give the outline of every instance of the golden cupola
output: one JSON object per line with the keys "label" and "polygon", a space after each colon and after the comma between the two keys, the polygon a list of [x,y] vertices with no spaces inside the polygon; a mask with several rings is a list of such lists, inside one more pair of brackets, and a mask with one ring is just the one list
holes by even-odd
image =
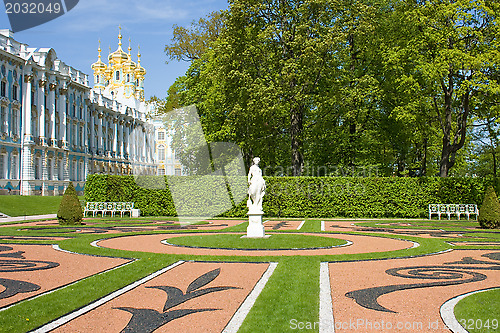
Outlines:
{"label": "golden cupola", "polygon": [[[127,60],[123,65],[123,69],[124,73],[134,73],[134,72],[137,67],[136,63],[132,61],[131,54],[131,49],[130,45],[129,45],[128,50],[128,56],[127,54],[128,59]],[[130,40],[129,39],[129,43],[130,44]]]}
{"label": "golden cupola", "polygon": [[146,70],[141,66],[141,62],[140,57],[141,59],[141,55],[142,54],[138,53],[138,61],[137,68],[135,70],[136,76],[144,78],[146,74]]}
{"label": "golden cupola", "polygon": [[91,65],[94,72],[94,87],[105,89],[105,92],[112,93],[114,99],[118,96],[122,96],[126,98],[135,98],[144,102],[144,79],[147,71],[141,65],[141,60],[140,47],[137,55],[138,59],[137,63],[132,60],[131,51],[130,40],[127,54],[122,49],[122,40],[121,27],[119,27],[118,44],[118,48],[115,52],[111,52],[111,46],[108,57],[109,64],[106,65],[101,59],[101,46],[99,40],[98,61]]}
{"label": "golden cupola", "polygon": [[135,97],[139,100],[143,101],[145,100],[144,93],[144,79],[146,74],[146,70],[141,66],[141,61],[140,46],[138,47],[139,51],[137,56],[138,58],[137,68],[135,69],[136,85]]}
{"label": "golden cupola", "polygon": [[118,48],[115,52],[111,53],[108,57],[108,60],[111,64],[112,61],[115,65],[123,64],[122,63],[126,62],[129,58],[127,54],[122,49],[122,42],[121,27],[119,27],[120,30],[118,38],[119,39]]}
{"label": "golden cupola", "polygon": [[94,82],[96,87],[103,88],[105,87],[106,79],[106,72],[108,68],[106,64],[102,62],[101,57],[101,49],[100,42],[99,40],[98,57],[98,61],[92,64],[92,69],[94,72]]}

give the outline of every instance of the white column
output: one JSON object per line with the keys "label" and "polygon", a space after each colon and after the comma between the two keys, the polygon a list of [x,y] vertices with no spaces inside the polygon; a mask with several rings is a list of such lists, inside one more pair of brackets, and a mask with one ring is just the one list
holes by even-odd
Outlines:
{"label": "white column", "polygon": [[47,183],[48,177],[48,167],[49,167],[47,159],[47,153],[48,153],[46,148],[44,148],[43,150],[42,148],[41,161],[41,169],[42,173],[41,177],[42,181],[42,196],[47,195],[48,193],[48,181]]}
{"label": "white column", "polygon": [[98,150],[102,155],[103,153],[103,135],[102,131],[103,121],[103,116],[99,115],[98,116],[98,141],[97,139],[98,147],[97,146]]}
{"label": "white column", "polygon": [[70,176],[69,169],[71,166],[71,164],[69,158],[69,152],[64,152],[63,155],[63,161],[62,159],[63,165],[63,177],[64,181],[68,181],[70,180]]}
{"label": "white column", "polygon": [[55,82],[49,84],[49,99],[48,101],[49,105],[48,107],[49,109],[51,125],[50,130],[51,130],[50,135],[50,140],[48,144],[54,147],[57,146],[56,129],[56,120],[55,116],[56,112],[55,105],[56,98],[55,94],[55,90],[57,86]]}
{"label": "white column", "polygon": [[[89,120],[90,115],[90,111],[86,105],[83,106],[84,119],[83,130],[84,132],[82,136],[85,142],[81,145],[85,147],[84,148],[85,153],[88,154],[89,152],[89,128],[88,128],[90,124],[89,125],[90,119]],[[86,164],[86,160],[84,163]]]}
{"label": "white column", "polygon": [[[87,141],[90,139],[89,147],[90,151],[93,151],[95,155],[96,148],[94,145],[94,138],[95,134],[94,132],[95,124],[95,120],[93,112],[93,110],[89,110],[90,122],[90,138],[88,138]],[[87,133],[89,132],[88,130]]]}
{"label": "white column", "polygon": [[130,159],[130,126],[128,122],[125,122],[124,132],[124,136],[125,140],[124,141],[124,147],[125,151],[124,156],[125,154],[125,159]]}
{"label": "white column", "polygon": [[33,171],[31,146],[33,143],[31,124],[31,109],[32,103],[31,96],[32,85],[34,78],[31,72],[31,67],[26,67],[25,72],[23,90],[22,99],[23,97],[22,109],[20,113],[20,120],[22,123],[22,131],[20,134],[22,144],[21,159],[20,157],[21,165],[21,172],[20,176],[21,184],[21,195],[31,195],[32,192],[29,180],[33,180]]}
{"label": "white column", "polygon": [[117,135],[120,140],[118,141],[120,142],[117,153],[119,158],[122,159],[124,158],[124,143],[125,145],[124,138],[124,133],[123,128],[124,130],[123,120],[119,120],[118,122],[119,126],[118,127],[118,131]]}
{"label": "white column", "polygon": [[68,88],[64,87],[60,89],[60,103],[59,107],[60,123],[60,134],[62,142],[62,148],[64,149],[68,149],[67,132],[67,118],[66,109],[67,95],[66,97],[67,91],[67,89]]}
{"label": "white column", "polygon": [[38,100],[37,106],[38,104],[38,127],[39,131],[38,133],[40,140],[40,146],[46,146],[45,129],[45,107],[46,109],[45,100],[45,96],[47,80],[44,73],[42,77],[39,81]]}
{"label": "white column", "polygon": [[117,157],[119,156],[118,149],[118,120],[119,119],[115,118],[112,120],[113,124],[112,126],[113,130],[113,149],[112,147],[113,153],[113,157]]}

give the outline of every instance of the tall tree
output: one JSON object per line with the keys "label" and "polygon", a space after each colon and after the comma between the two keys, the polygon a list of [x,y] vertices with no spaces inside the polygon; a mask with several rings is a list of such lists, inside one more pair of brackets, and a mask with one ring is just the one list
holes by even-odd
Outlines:
{"label": "tall tree", "polygon": [[458,152],[466,143],[467,129],[480,95],[486,92],[494,93],[499,91],[498,79],[490,75],[497,64],[499,56],[498,41],[498,20],[499,4],[494,1],[442,0],[434,0],[422,1],[414,0],[399,3],[397,7],[402,23],[399,27],[405,31],[394,54],[397,61],[409,62],[414,70],[404,75],[419,83],[422,90],[428,92],[427,97],[432,103],[434,113],[437,117],[442,135],[442,142],[440,162],[440,177],[446,177],[456,161]]}
{"label": "tall tree", "polygon": [[251,126],[261,126],[268,131],[262,131],[279,136],[284,135],[288,138],[292,176],[302,175],[304,165],[304,124],[311,111],[317,107],[316,102],[319,95],[328,93],[324,83],[336,68],[331,64],[335,36],[331,28],[333,10],[331,1],[321,0],[286,1],[282,0],[233,0],[225,29],[218,46],[218,62],[225,81],[229,108],[241,110],[252,118],[256,115],[262,122],[247,124]]}
{"label": "tall tree", "polygon": [[176,25],[173,28],[173,37],[170,44],[165,46],[165,52],[169,60],[182,61],[186,61],[191,62],[195,60],[200,59],[204,52],[211,47],[212,43],[216,41],[224,26],[224,21],[225,11],[215,11],[208,14],[206,18],[201,18],[197,21],[193,21],[188,28]]}

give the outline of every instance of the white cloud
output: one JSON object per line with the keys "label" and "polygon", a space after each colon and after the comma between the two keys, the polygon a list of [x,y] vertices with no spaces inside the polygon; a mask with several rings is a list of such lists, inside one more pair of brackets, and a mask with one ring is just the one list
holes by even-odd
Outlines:
{"label": "white cloud", "polygon": [[[186,0],[182,1],[166,0],[161,1],[155,0],[81,0],[76,7],[67,14],[64,27],[73,31],[101,31],[106,28],[115,27],[120,24],[125,25],[137,25],[139,28],[141,24],[148,25],[156,23],[161,23],[170,26],[174,24],[186,24],[202,16],[206,15],[214,4],[214,0],[202,0],[194,1]],[[218,0],[218,2],[226,2]]]}

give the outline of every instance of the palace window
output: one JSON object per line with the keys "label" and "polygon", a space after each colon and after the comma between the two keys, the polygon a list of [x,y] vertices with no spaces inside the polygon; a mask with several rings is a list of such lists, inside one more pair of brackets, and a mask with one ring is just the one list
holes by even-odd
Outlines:
{"label": "palace window", "polygon": [[46,138],[50,138],[51,134],[51,128],[53,125],[51,121],[51,117],[48,109],[46,109],[45,114],[45,136]]}
{"label": "palace window", "polygon": [[58,180],[64,180],[64,169],[63,160],[61,159],[59,159],[58,164]]}
{"label": "palace window", "polygon": [[74,158],[71,162],[71,179],[72,181],[76,181],[77,179],[77,163],[75,159]]}
{"label": "palace window", "polygon": [[80,181],[84,181],[85,179],[85,173],[83,160],[80,160],[79,164],[79,168],[80,172],[79,171]]}
{"label": "palace window", "polygon": [[5,179],[6,177],[7,166],[5,162],[6,162],[6,154],[0,154],[0,179]]}
{"label": "palace window", "polygon": [[158,171],[158,175],[165,175],[165,169],[163,168],[159,168]]}
{"label": "palace window", "polygon": [[158,146],[158,160],[161,161],[165,160],[165,147],[163,145],[159,145],[161,146]]}
{"label": "palace window", "polygon": [[12,132],[13,135],[17,135],[19,134],[18,125],[19,127],[18,116],[18,110],[14,109],[12,111],[12,120],[11,124]]}
{"label": "palace window", "polygon": [[175,176],[181,176],[181,169],[179,168],[175,168],[175,172],[174,170],[175,174]]}
{"label": "palace window", "polygon": [[12,92],[12,99],[16,101],[18,100],[18,87],[17,85],[13,85]]}
{"label": "palace window", "polygon": [[39,126],[38,119],[38,115],[36,110],[32,110],[32,134],[34,137],[38,137],[38,124]]}
{"label": "palace window", "polygon": [[120,73],[121,72],[117,71],[115,73],[115,80],[118,81],[120,80]]}
{"label": "palace window", "polygon": [[0,132],[6,133],[7,131],[7,111],[6,107],[2,106],[1,108],[0,106]]}
{"label": "palace window", "polygon": [[58,139],[60,138],[60,123],[59,114],[56,110],[55,117],[55,138]]}
{"label": "palace window", "polygon": [[52,159],[51,157],[47,159],[47,174],[48,180],[52,180],[53,178],[53,157]]}
{"label": "palace window", "polygon": [[159,133],[158,131],[158,140],[162,141],[165,140],[165,133],[164,131],[160,131]]}
{"label": "palace window", "polygon": [[41,161],[40,157],[36,157],[34,161],[35,165],[34,164],[35,179],[37,180],[41,179]]}
{"label": "palace window", "polygon": [[19,169],[18,171],[19,161],[18,163],[19,158],[18,154],[12,154],[11,165],[11,179],[18,179],[19,177]]}
{"label": "palace window", "polygon": [[5,81],[1,81],[0,86],[0,96],[2,97],[6,97],[6,83]]}

